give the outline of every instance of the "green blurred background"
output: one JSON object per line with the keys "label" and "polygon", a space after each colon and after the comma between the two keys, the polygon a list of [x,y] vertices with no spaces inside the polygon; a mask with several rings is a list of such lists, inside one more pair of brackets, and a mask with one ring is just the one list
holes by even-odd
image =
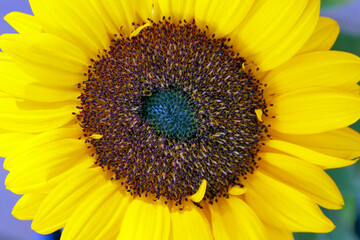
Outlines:
{"label": "green blurred background", "polygon": [[[305,233],[295,233],[295,240],[356,240],[360,239],[360,235],[355,232],[360,230],[359,218],[360,212],[360,162],[352,166],[340,169],[333,169],[327,171],[337,184],[344,197],[345,205],[342,210],[331,210],[323,209],[325,214],[332,220],[336,226],[335,230],[333,232],[325,234]],[[341,28],[340,34],[333,48],[334,50],[338,50],[350,52],[360,56],[360,0],[322,0],[322,4],[321,15],[330,17],[338,21]],[[360,132],[360,121],[350,126]]]}

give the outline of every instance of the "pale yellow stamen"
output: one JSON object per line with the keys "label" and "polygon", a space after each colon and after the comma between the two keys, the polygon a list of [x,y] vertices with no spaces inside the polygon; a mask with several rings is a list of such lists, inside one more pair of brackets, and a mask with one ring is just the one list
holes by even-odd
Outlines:
{"label": "pale yellow stamen", "polygon": [[262,117],[263,113],[261,109],[255,109],[255,113],[257,117],[258,121],[263,122]]}
{"label": "pale yellow stamen", "polygon": [[189,197],[189,199],[193,201],[194,202],[200,202],[204,197],[206,190],[207,185],[207,181],[204,179],[203,179],[201,184],[197,192]]}
{"label": "pale yellow stamen", "polygon": [[244,194],[247,190],[247,187],[233,186],[233,187],[229,189],[229,194],[234,195],[240,195]]}
{"label": "pale yellow stamen", "polygon": [[242,63],[242,69],[245,70],[245,63]]}
{"label": "pale yellow stamen", "polygon": [[92,134],[90,137],[94,139],[101,139],[103,136],[104,135],[96,134]]}
{"label": "pale yellow stamen", "polygon": [[147,27],[152,26],[152,23],[150,22],[147,23],[141,26],[136,29],[130,34],[130,38],[131,38],[139,34],[143,29]]}
{"label": "pale yellow stamen", "polygon": [[153,21],[155,18],[155,20],[160,18],[160,7],[158,1],[159,0],[153,0],[152,3],[153,1],[152,6],[152,11],[153,19],[152,17]]}

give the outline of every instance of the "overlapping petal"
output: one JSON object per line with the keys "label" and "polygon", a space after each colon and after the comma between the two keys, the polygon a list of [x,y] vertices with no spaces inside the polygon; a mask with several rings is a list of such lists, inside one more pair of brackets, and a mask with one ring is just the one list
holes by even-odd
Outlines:
{"label": "overlapping petal", "polygon": [[38,193],[33,193],[29,194],[24,194],[17,202],[14,207],[12,211],[12,215],[21,220],[32,220],[35,216],[41,204],[44,200],[47,195],[48,194]]}
{"label": "overlapping petal", "polygon": [[73,213],[81,203],[87,199],[89,194],[105,184],[105,180],[101,173],[101,168],[93,168],[91,169],[86,169],[80,170],[69,176],[55,187],[52,190],[41,205],[32,223],[32,229],[43,234],[48,234],[61,228],[64,226],[67,220]]}
{"label": "overlapping petal", "polygon": [[318,51],[327,50],[331,49],[331,48],[335,42],[339,34],[340,30],[339,26],[336,21],[330,18],[326,17],[320,17],[315,29],[312,35],[311,36],[299,51],[298,54],[305,53],[305,52]]}
{"label": "overlapping petal", "polygon": [[[236,1],[228,0],[218,1],[202,0],[200,1],[195,1],[194,12],[196,23],[201,29],[208,29],[210,34],[215,34],[217,38],[222,37],[232,32],[242,21],[246,16],[245,22],[250,17],[246,17],[248,13],[253,5],[254,0],[248,0]],[[257,14],[259,10],[257,4],[253,9],[256,9]],[[242,27],[238,29],[244,29]]]}
{"label": "overlapping petal", "polygon": [[169,239],[171,219],[170,221],[170,213],[168,207],[160,201],[153,201],[137,197],[131,202],[129,206],[126,210],[124,218],[122,223],[120,227],[120,232],[117,238],[118,240],[123,239],[129,239],[140,240],[144,239],[155,240],[165,240]]}
{"label": "overlapping petal", "polygon": [[247,202],[260,218],[268,224],[274,227],[293,232],[328,232],[333,230],[335,226],[333,224],[326,216],[324,216],[317,204],[309,197],[291,187],[264,174],[262,170],[258,169],[253,175],[249,176],[249,180],[247,182],[250,186],[245,195]]}
{"label": "overlapping petal", "polygon": [[85,198],[71,215],[67,222],[67,226],[63,232],[61,238],[66,240],[81,239],[114,239],[118,233],[119,229],[119,225],[121,225],[125,210],[130,203],[131,198],[124,193],[119,193],[118,186],[108,181],[107,183],[99,187]]}
{"label": "overlapping petal", "polygon": [[174,206],[171,210],[170,214],[171,218],[171,228],[170,239],[177,240],[189,240],[193,239],[206,240],[212,239],[212,234],[210,225],[207,219],[202,210],[198,207],[189,203],[184,209],[180,210]]}
{"label": "overlapping petal", "polygon": [[293,134],[312,134],[319,133],[345,127],[357,121],[360,116],[360,95],[338,89],[322,87],[307,88],[301,89],[286,92],[274,98],[270,103],[274,106],[268,109],[270,118],[266,120],[274,130],[284,133]]}
{"label": "overlapping petal", "polygon": [[4,20],[8,22],[18,33],[39,33],[44,31],[43,28],[39,22],[37,18],[32,15],[27,14],[19,12],[11,12],[4,17]]}
{"label": "overlapping petal", "polygon": [[305,161],[283,154],[266,152],[258,155],[263,159],[259,164],[260,164],[261,169],[273,178],[277,179],[295,188],[308,195],[322,206],[329,209],[340,209],[344,204],[341,194],[333,180],[319,167]]}
{"label": "overlapping petal", "polygon": [[341,90],[352,90],[359,87],[357,84],[360,78],[360,58],[350,53],[335,51],[318,51],[316,52],[311,52],[299,55],[294,57],[279,67],[269,72],[261,82],[268,85],[265,89],[267,96],[275,94],[276,95],[299,89],[302,89],[312,87],[326,87],[335,88]]}
{"label": "overlapping petal", "polygon": [[16,64],[25,72],[31,76],[39,80],[43,85],[66,86],[73,86],[82,81],[84,73],[86,71],[89,60],[87,56],[76,46],[54,35],[46,33],[40,33],[36,34],[3,34],[0,38],[0,48],[13,59]]}
{"label": "overlapping petal", "polygon": [[252,240],[265,239],[265,233],[264,228],[262,223],[258,217],[253,211],[244,201],[237,197],[231,197],[228,199],[219,199],[219,203],[210,205],[209,206],[211,213],[213,232],[215,239],[222,239],[226,240],[239,239],[247,239]]}
{"label": "overlapping petal", "polygon": [[84,51],[87,57],[95,58],[98,53],[109,46],[110,40],[103,22],[98,14],[92,6],[87,0],[65,0],[61,1],[53,0],[29,0],[33,12],[36,17],[47,33],[55,35],[75,45]]}

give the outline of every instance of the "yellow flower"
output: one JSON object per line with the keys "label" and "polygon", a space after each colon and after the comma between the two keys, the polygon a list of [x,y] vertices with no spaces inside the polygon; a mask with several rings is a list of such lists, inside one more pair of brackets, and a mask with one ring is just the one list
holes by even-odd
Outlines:
{"label": "yellow flower", "polygon": [[292,232],[330,232],[335,226],[318,208],[340,209],[344,203],[338,188],[324,170],[352,165],[360,154],[359,134],[347,127],[360,118],[360,100],[359,93],[360,61],[358,57],[345,52],[329,51],[340,31],[336,22],[326,17],[319,17],[320,1],[316,0],[243,0],[239,1],[201,0],[29,0],[34,16],[16,12],[9,13],[5,18],[20,34],[3,34],[0,38],[0,105],[0,155],[6,157],[3,167],[9,171],[5,184],[8,189],[23,196],[13,209],[13,216],[23,220],[33,220],[31,228],[44,235],[64,227],[62,239],[271,239],[293,239]]}

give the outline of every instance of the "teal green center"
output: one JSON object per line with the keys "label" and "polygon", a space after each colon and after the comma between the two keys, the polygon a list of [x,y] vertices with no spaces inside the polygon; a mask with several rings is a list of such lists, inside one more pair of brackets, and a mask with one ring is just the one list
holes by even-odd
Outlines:
{"label": "teal green center", "polygon": [[142,108],[142,114],[143,118],[149,122],[153,127],[156,131],[162,134],[167,137],[178,139],[186,139],[190,137],[196,130],[196,126],[195,113],[192,109],[191,104],[188,98],[185,93],[175,90],[165,90],[160,92],[157,92],[148,97],[144,97]]}

